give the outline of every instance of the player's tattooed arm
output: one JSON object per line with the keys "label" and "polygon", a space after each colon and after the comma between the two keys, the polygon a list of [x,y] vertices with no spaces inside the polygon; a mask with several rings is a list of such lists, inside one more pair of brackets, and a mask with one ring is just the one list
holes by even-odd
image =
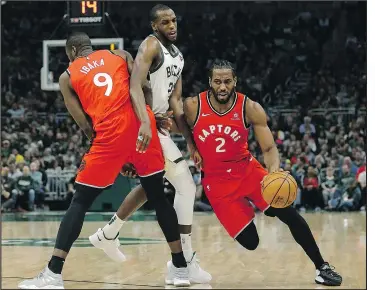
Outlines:
{"label": "player's tattooed arm", "polygon": [[69,75],[65,72],[60,76],[59,81],[60,89],[63,96],[64,102],[69,112],[78,125],[85,134],[90,141],[93,137],[94,133],[91,121],[89,119],[84,111],[77,95],[72,87]]}
{"label": "player's tattooed arm", "polygon": [[264,156],[264,161],[268,171],[271,173],[280,170],[280,164],[279,153],[277,148],[272,134],[267,124],[267,117],[265,112],[261,105],[248,99],[246,102],[246,121],[248,124],[252,124],[255,136],[260,146]]}

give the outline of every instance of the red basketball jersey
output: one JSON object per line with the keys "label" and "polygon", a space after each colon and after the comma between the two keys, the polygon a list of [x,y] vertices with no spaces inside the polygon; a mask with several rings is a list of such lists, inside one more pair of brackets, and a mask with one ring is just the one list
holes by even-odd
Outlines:
{"label": "red basketball jersey", "polygon": [[107,50],[97,50],[85,57],[78,58],[69,66],[68,70],[73,88],[79,97],[81,103],[84,110],[91,118],[94,126],[102,121],[111,114],[121,108],[128,100],[130,96],[130,76],[128,70],[127,62],[119,56],[114,54]]}
{"label": "red basketball jersey", "polygon": [[246,125],[244,111],[246,96],[240,93],[235,93],[235,100],[232,106],[228,111],[222,113],[216,112],[209,100],[208,91],[198,94],[199,105],[197,118],[193,128],[193,137],[199,151],[203,159],[203,169],[205,173],[221,172],[230,167],[232,168],[246,160],[248,161],[251,155],[248,149],[248,139],[249,129]]}

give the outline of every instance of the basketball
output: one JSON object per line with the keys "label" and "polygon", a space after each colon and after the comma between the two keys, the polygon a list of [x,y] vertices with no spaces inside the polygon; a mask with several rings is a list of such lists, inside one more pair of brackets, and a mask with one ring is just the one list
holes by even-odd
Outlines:
{"label": "basketball", "polygon": [[277,208],[284,208],[289,206],[295,201],[297,194],[297,184],[295,180],[289,172],[275,172],[266,176],[262,182],[262,195],[265,201],[271,206]]}

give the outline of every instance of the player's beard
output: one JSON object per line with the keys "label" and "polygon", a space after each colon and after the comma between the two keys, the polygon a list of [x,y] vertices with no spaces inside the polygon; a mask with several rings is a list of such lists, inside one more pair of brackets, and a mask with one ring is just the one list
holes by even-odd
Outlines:
{"label": "player's beard", "polygon": [[211,91],[215,99],[218,103],[224,105],[222,104],[227,104],[231,98],[234,94],[235,92],[235,88],[232,89],[229,93],[227,98],[223,100],[219,99],[218,97],[219,93],[215,91],[215,90],[211,88]]}

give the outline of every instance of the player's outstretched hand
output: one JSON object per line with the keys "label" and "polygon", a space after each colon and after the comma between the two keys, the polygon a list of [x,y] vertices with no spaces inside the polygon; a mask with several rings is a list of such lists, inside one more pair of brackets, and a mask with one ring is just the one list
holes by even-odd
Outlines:
{"label": "player's outstretched hand", "polygon": [[120,173],[124,176],[131,178],[135,178],[139,175],[137,175],[135,167],[130,163],[126,163],[122,168]]}
{"label": "player's outstretched hand", "polygon": [[158,131],[162,134],[166,136],[167,135],[163,129],[170,131],[172,126],[172,120],[171,118],[173,114],[173,111],[168,111],[165,113],[161,114],[159,113],[155,115]]}
{"label": "player's outstretched hand", "polygon": [[147,149],[152,137],[152,133],[151,126],[149,122],[142,122],[140,127],[139,129],[138,136],[136,144],[136,151],[141,153],[145,153]]}

